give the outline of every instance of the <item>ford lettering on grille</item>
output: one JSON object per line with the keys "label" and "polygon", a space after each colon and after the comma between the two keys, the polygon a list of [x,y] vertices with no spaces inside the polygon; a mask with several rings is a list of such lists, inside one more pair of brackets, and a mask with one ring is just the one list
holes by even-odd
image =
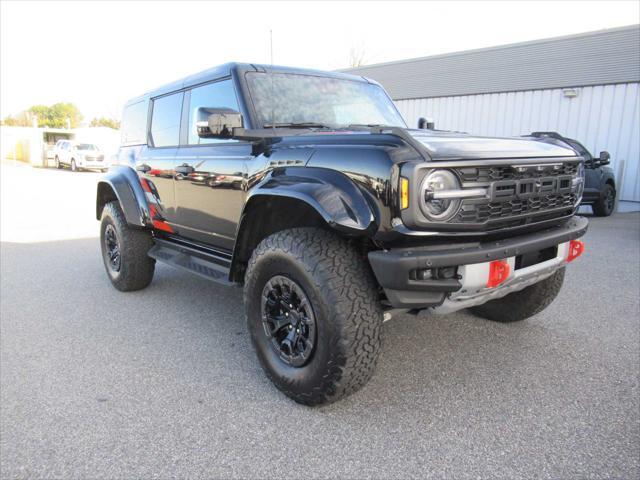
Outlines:
{"label": "ford lettering on grille", "polygon": [[504,180],[492,182],[489,192],[490,202],[510,201],[514,199],[525,199],[543,196],[569,193],[571,192],[572,178],[569,174],[561,176],[531,178],[518,180]]}

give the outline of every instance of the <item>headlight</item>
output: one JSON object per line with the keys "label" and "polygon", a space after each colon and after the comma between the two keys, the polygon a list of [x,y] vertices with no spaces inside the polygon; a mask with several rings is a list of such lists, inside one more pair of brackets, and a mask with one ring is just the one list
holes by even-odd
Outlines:
{"label": "headlight", "polygon": [[451,191],[459,191],[460,187],[460,183],[457,177],[451,171],[445,170],[433,170],[423,179],[421,187],[421,206],[424,214],[429,220],[438,221],[444,221],[450,218],[457,212],[461,202],[461,198],[449,198],[446,192]]}

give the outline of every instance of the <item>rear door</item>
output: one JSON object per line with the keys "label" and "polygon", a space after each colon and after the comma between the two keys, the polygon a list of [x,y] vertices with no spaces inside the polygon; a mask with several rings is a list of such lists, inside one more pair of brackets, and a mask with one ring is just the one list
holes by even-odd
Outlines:
{"label": "rear door", "polygon": [[212,108],[228,108],[239,111],[237,96],[231,78],[226,78],[196,87],[185,93],[183,124],[183,144],[178,150],[176,158],[175,189],[177,210],[176,219],[182,235],[195,240],[228,250],[233,248],[237,225],[242,211],[245,193],[244,185],[246,173],[246,163],[251,158],[251,144],[243,141],[220,139],[204,139],[198,137],[195,124],[198,120],[198,111],[199,107]]}
{"label": "rear door", "polygon": [[151,115],[149,126],[148,147],[142,151],[140,156],[136,160],[136,168],[147,196],[154,219],[161,221],[153,223],[159,228],[172,231],[165,226],[175,224],[176,217],[174,182],[174,173],[175,159],[178,148],[180,136],[180,127],[184,92],[178,92],[151,99]]}

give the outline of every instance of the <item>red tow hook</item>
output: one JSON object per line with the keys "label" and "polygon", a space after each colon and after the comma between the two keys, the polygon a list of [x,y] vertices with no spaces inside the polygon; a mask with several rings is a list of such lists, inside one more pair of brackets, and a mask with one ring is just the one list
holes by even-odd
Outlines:
{"label": "red tow hook", "polygon": [[574,260],[583,254],[585,249],[585,243],[579,240],[571,240],[569,246],[569,252],[567,256],[566,262],[568,263]]}
{"label": "red tow hook", "polygon": [[489,275],[488,280],[486,285],[489,289],[497,286],[506,281],[509,275],[510,271],[510,266],[506,260],[498,260],[490,262],[489,271]]}

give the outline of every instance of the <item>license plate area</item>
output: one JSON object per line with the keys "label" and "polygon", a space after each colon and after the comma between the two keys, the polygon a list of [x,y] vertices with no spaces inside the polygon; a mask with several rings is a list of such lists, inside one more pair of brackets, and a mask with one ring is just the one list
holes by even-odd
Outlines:
{"label": "license plate area", "polygon": [[515,265],[514,270],[517,270],[525,268],[556,258],[558,254],[558,246],[557,245],[540,250],[531,252],[515,256]]}

